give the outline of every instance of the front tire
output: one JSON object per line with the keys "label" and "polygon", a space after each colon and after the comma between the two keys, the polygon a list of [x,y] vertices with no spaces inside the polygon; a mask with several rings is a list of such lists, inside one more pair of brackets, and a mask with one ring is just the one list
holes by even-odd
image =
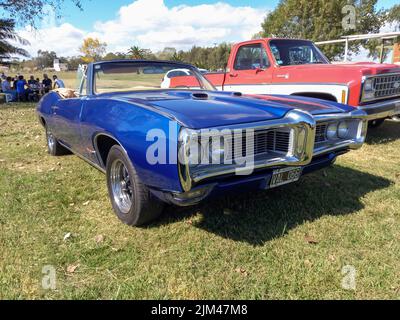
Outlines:
{"label": "front tire", "polygon": [[140,180],[135,169],[123,149],[119,146],[115,144],[111,149],[108,155],[106,169],[107,183],[109,195],[114,210],[118,218],[124,223],[131,226],[140,226],[148,223],[155,219],[161,214],[163,207],[162,202],[154,197],[148,188]]}

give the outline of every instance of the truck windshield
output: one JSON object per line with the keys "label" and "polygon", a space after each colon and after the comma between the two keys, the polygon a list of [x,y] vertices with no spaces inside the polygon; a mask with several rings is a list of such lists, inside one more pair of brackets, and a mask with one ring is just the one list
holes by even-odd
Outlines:
{"label": "truck windshield", "polygon": [[273,40],[269,43],[271,51],[273,54],[277,64],[281,66],[297,65],[312,64],[327,64],[330,62],[328,60],[322,53],[311,41],[301,40]]}
{"label": "truck windshield", "polygon": [[151,90],[174,89],[184,90],[187,89],[193,90],[193,89],[214,91],[215,89],[196,68],[183,64],[163,62],[143,61],[128,61],[124,62],[116,61],[98,63],[94,65],[94,93],[102,93],[128,91],[142,91]]}

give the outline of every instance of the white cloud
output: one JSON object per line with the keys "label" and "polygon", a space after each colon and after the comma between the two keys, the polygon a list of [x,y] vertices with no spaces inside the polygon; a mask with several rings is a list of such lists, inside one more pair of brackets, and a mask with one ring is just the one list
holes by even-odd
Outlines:
{"label": "white cloud", "polygon": [[108,21],[97,21],[90,32],[79,29],[66,23],[58,27],[52,27],[44,31],[40,29],[39,33],[45,35],[37,40],[29,30],[24,30],[20,34],[32,42],[32,47],[27,49],[33,54],[39,49],[52,50],[63,56],[78,54],[78,48],[84,37],[89,36],[97,37],[108,44],[108,51],[124,51],[134,44],[157,51],[162,49],[166,46],[171,46],[180,49],[188,49],[194,45],[203,46],[211,46],[215,43],[225,42],[235,42],[248,39],[254,34],[260,30],[260,25],[266,13],[266,9],[258,9],[247,6],[243,7],[238,7],[222,2],[192,6],[184,5],[168,8],[162,0],[137,0],[126,6],[121,7],[116,18]]}
{"label": "white cloud", "polygon": [[57,26],[35,30],[30,27],[26,27],[24,30],[19,31],[19,35],[30,42],[30,46],[25,48],[32,56],[36,56],[38,50],[55,51],[60,56],[72,56],[78,54],[78,48],[81,44],[87,33],[67,23]]}

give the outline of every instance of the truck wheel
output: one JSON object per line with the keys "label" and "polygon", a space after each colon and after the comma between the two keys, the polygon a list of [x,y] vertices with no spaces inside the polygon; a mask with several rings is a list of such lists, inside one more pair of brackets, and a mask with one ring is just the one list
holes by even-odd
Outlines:
{"label": "truck wheel", "polygon": [[149,190],[140,180],[130,160],[121,147],[115,144],[111,149],[108,155],[106,169],[107,183],[109,195],[114,210],[118,218],[124,223],[131,226],[140,226],[150,222],[155,219],[161,214],[163,207],[162,202],[154,197]]}
{"label": "truck wheel", "polygon": [[400,122],[400,115],[394,115],[396,116],[392,116],[391,119],[396,122]]}
{"label": "truck wheel", "polygon": [[70,151],[68,150],[59,143],[57,139],[54,135],[48,128],[46,125],[46,136],[48,151],[49,154],[53,156],[60,156],[68,154],[70,154]]}
{"label": "truck wheel", "polygon": [[369,122],[369,127],[371,128],[375,128],[379,127],[384,123],[385,119],[375,119],[377,120],[373,120]]}

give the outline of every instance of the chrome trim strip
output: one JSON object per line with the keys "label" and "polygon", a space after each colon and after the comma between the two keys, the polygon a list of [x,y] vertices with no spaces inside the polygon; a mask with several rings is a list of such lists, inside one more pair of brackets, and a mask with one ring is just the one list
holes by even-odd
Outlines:
{"label": "chrome trim strip", "polygon": [[[400,114],[400,99],[395,99],[397,100],[390,100],[367,105],[359,106],[358,108],[366,112],[368,120],[372,120],[390,117],[395,115]],[[387,109],[385,108],[390,108],[390,110],[379,111],[379,109]],[[371,110],[375,112],[373,113],[369,113]]]}
{"label": "chrome trim strip", "polygon": [[106,170],[95,163],[91,161],[90,160],[79,153],[73,150],[72,149],[61,142],[59,141],[60,144],[71,152],[76,156],[83,160],[92,166],[100,171],[104,174],[106,173]]}

